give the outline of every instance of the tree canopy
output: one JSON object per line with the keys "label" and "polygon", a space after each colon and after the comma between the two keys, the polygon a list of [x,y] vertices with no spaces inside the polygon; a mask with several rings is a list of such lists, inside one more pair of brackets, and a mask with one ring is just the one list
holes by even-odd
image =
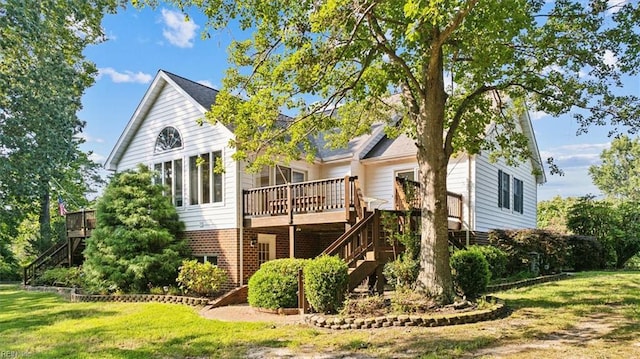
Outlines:
{"label": "tree canopy", "polygon": [[76,116],[81,107],[81,97],[85,89],[92,84],[96,71],[95,66],[84,58],[83,51],[87,45],[99,42],[103,38],[101,21],[105,12],[114,10],[116,0],[53,0],[31,1],[7,0],[0,2],[0,211],[4,212],[1,219],[12,223],[9,227],[13,229],[30,213],[39,213],[40,235],[45,249],[51,242],[50,212],[52,193],[61,194],[69,200],[69,196],[74,195],[73,203],[82,202],[90,184],[97,179],[97,164],[89,159],[89,155],[78,148],[83,141],[80,136],[85,124]]}
{"label": "tree canopy", "polygon": [[599,165],[594,165],[589,168],[589,172],[595,185],[605,194],[609,197],[625,200],[640,201],[640,139],[637,138],[633,139],[623,135],[613,140],[609,149],[604,149],[600,156],[602,163]]}
{"label": "tree canopy", "polygon": [[[418,280],[421,289],[450,302],[453,292],[447,244],[446,169],[449,158],[456,152],[465,151],[472,154],[485,150],[506,158],[510,165],[530,156],[525,137],[512,120],[528,109],[558,115],[571,112],[584,132],[594,123],[639,129],[640,112],[638,96],[618,95],[615,90],[624,74],[637,74],[640,64],[639,5],[633,2],[513,0],[391,1],[353,0],[276,0],[272,1],[250,0],[173,0],[180,8],[197,7],[208,17],[209,28],[222,29],[232,25],[252,33],[248,39],[235,41],[230,49],[231,68],[227,70],[222,90],[207,117],[212,122],[220,121],[235,128],[236,159],[248,159],[254,167],[299,157],[314,158],[314,135],[324,131],[333,146],[344,145],[351,138],[370,131],[373,122],[384,121],[390,135],[405,133],[415,140],[420,175],[422,206],[421,270]],[[289,118],[279,116],[281,111],[294,114]],[[491,123],[495,124],[489,137],[486,132]]]}

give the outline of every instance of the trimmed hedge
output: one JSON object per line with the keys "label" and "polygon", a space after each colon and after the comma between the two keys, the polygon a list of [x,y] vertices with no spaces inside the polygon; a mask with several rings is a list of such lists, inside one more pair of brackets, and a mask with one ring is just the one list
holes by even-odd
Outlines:
{"label": "trimmed hedge", "polygon": [[559,272],[570,264],[570,251],[565,236],[554,232],[534,229],[524,229],[522,230],[493,230],[489,232],[489,239],[490,243],[507,253],[508,260],[507,265],[507,270],[508,274],[512,274],[532,270],[532,263],[535,259],[533,253],[537,253],[538,257],[537,273],[542,275]]}
{"label": "trimmed hedge", "polygon": [[453,271],[453,276],[454,282],[467,298],[471,299],[476,298],[485,291],[489,282],[491,274],[488,263],[484,256],[480,251],[472,249],[455,251],[449,260]]}
{"label": "trimmed hedge", "polygon": [[251,307],[255,307],[271,309],[288,308],[297,308],[298,304],[298,271],[306,266],[309,261],[304,259],[289,258],[272,260],[262,264],[260,268],[250,279],[248,283],[248,301]]}
{"label": "trimmed hedge", "polygon": [[497,247],[493,246],[471,245],[468,250],[473,250],[478,251],[483,254],[488,263],[491,274],[491,279],[503,278],[507,273],[507,264],[508,262],[507,253]]}
{"label": "trimmed hedge", "polygon": [[521,272],[531,270],[534,257],[531,253],[537,253],[539,262],[537,268],[540,273],[533,273],[544,275],[561,272],[564,268],[571,268],[577,271],[586,270],[603,269],[605,264],[604,259],[604,250],[601,244],[595,237],[566,235],[550,231],[534,229],[525,229],[521,230],[493,230],[489,232],[489,242],[504,251],[507,255],[507,275],[512,275]]}
{"label": "trimmed hedge", "polygon": [[323,313],[330,313],[337,312],[342,306],[345,294],[348,284],[348,268],[346,263],[339,257],[323,255],[308,262],[304,269],[304,278],[305,294],[308,301],[311,306],[316,312]]}

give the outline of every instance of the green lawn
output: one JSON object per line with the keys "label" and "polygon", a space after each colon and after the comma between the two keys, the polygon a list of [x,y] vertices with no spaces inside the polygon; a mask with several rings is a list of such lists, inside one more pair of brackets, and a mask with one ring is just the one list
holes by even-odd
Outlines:
{"label": "green lawn", "polygon": [[20,291],[16,286],[0,285],[0,358],[16,354],[20,357],[47,358],[74,357],[85,358],[176,358],[243,357],[254,354],[258,357],[279,354],[310,357],[315,354],[356,355],[363,357],[495,357],[533,358],[552,357],[616,358],[640,357],[640,272],[601,272],[581,274],[572,279],[499,293],[513,310],[507,318],[488,322],[441,328],[398,328],[337,332],[300,325],[276,325],[269,323],[229,323],[201,318],[193,308],[178,305],[145,303],[68,303],[53,294]]}

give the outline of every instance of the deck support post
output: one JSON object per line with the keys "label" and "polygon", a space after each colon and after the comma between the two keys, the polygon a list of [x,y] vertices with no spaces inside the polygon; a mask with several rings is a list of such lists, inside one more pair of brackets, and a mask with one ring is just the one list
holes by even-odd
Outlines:
{"label": "deck support post", "polygon": [[295,258],[295,240],[296,226],[294,225],[290,225],[289,228],[289,254],[290,258]]}

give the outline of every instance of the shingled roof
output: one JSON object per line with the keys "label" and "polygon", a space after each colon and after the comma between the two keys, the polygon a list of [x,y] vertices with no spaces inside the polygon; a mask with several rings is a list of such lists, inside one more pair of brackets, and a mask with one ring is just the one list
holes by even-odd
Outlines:
{"label": "shingled roof", "polygon": [[208,110],[210,109],[216,98],[219,91],[207,86],[163,70],[159,70],[163,72],[190,96],[196,101],[203,107]]}

